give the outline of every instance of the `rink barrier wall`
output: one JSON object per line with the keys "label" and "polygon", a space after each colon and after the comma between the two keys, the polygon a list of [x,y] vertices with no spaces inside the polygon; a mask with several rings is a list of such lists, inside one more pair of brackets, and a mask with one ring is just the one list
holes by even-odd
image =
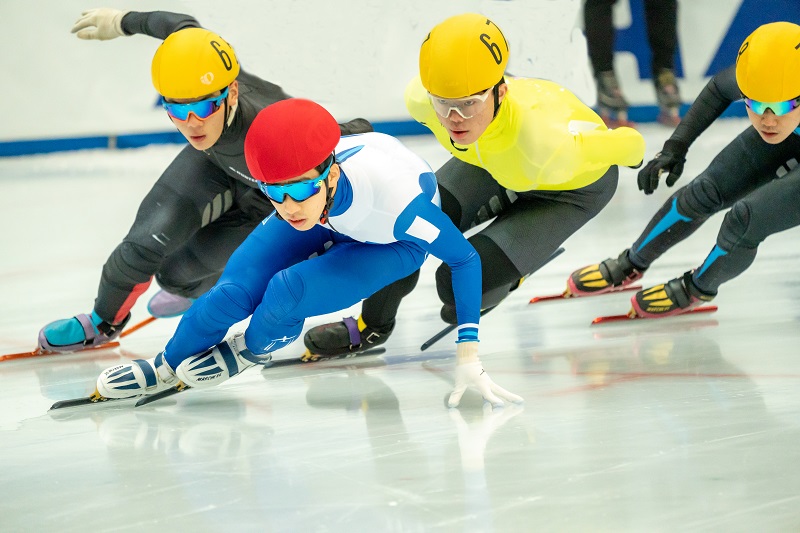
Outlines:
{"label": "rink barrier wall", "polygon": [[[10,141],[0,141],[0,157],[10,157],[89,149],[119,149],[138,148],[155,144],[182,144],[186,142],[182,134],[174,130],[173,132],[159,132],[119,135],[97,136]],[[372,123],[376,131],[397,137],[430,134],[430,130],[415,121],[377,121]],[[638,123],[655,122],[659,110],[657,106],[632,106],[629,110],[629,120]],[[728,108],[722,117],[746,117],[745,106],[740,102],[736,102]],[[685,103],[681,110],[682,117],[690,106]]]}

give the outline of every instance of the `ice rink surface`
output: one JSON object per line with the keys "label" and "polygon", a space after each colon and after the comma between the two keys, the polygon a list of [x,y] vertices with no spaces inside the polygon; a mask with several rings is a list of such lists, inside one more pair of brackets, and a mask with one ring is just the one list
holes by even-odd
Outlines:
{"label": "ice rink surface", "polygon": [[[144,531],[407,532],[586,532],[800,531],[800,302],[798,229],[773,236],[762,245],[755,263],[746,273],[722,287],[714,314],[591,326],[594,316],[627,312],[631,293],[530,305],[531,296],[561,291],[571,270],[615,255],[631,244],[672,190],[663,188],[648,197],[636,190],[636,171],[623,168],[617,195],[601,214],[565,243],[566,252],[533,276],[481,322],[481,358],[494,381],[526,398],[525,406],[488,411],[468,392],[460,410],[446,410],[443,402],[451,387],[454,350],[452,335],[423,353],[419,345],[442,327],[433,276],[437,260],[428,260],[417,290],[403,302],[397,328],[383,356],[245,372],[216,388],[189,392],[137,409],[128,401],[49,412],[52,402],[88,394],[102,369],[128,359],[153,357],[164,347],[179,319],[161,320],[125,338],[118,349],[0,362],[0,531]],[[116,152],[94,151],[0,159],[0,218],[3,228],[0,279],[0,355],[32,349],[42,324],[91,310],[102,265],[131,225],[139,202],[180,147],[162,146]],[[723,215],[716,216],[652,267],[643,280],[647,286],[664,282],[700,264],[712,247]],[[722,119],[693,145],[680,186],[687,183],[748,123]],[[402,139],[437,169],[448,157],[431,136]],[[643,125],[650,159],[671,132],[657,125]],[[306,328],[359,311],[358,307],[308,320]],[[155,286],[134,307],[133,323],[147,317],[145,305]],[[274,354],[275,359],[298,356],[303,350],[299,343]]]}

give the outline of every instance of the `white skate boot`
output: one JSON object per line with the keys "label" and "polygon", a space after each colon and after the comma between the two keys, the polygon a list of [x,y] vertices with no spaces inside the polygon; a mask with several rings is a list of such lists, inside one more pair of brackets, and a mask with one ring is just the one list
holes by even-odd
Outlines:
{"label": "white skate boot", "polygon": [[105,398],[128,398],[158,393],[169,388],[179,382],[174,372],[165,361],[163,352],[154,358],[146,360],[138,359],[126,364],[118,365],[109,368],[102,372],[97,381],[97,392]]}
{"label": "white skate boot", "polygon": [[244,370],[257,364],[265,364],[271,360],[271,355],[267,354],[259,356],[255,355],[246,347],[243,333],[239,333],[200,354],[191,357],[183,361],[176,370],[177,378],[186,385],[196,388],[202,388],[216,385],[240,373]]}

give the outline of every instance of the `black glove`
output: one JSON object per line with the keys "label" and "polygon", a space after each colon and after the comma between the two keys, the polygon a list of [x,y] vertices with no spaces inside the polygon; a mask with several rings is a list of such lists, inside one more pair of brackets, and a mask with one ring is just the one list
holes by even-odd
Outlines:
{"label": "black glove", "polygon": [[658,185],[659,177],[664,173],[669,173],[665,183],[671,188],[683,172],[686,155],[688,151],[688,145],[681,141],[669,139],[665,143],[661,152],[657,153],[654,159],[649,162],[638,174],[638,188],[648,195],[653,193],[656,189]]}

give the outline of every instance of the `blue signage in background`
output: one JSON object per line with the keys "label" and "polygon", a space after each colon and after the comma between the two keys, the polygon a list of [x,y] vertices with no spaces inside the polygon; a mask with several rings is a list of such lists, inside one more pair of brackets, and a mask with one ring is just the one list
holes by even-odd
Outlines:
{"label": "blue signage in background", "polygon": [[708,78],[732,64],[739,47],[747,36],[759,26],[770,22],[781,21],[786,21],[800,24],[800,0],[743,0],[743,1],[721,43],[717,52],[713,57],[705,73]]}
{"label": "blue signage in background", "polygon": [[[776,21],[787,21],[800,24],[800,0],[742,0],[721,40],[717,50],[707,50],[708,63],[703,75],[708,78],[733,64],[739,47],[745,38],[760,25]],[[652,80],[651,51],[647,36],[647,28],[645,16],[644,0],[628,0],[630,8],[631,24],[629,28],[620,28],[616,29],[615,52],[627,52],[634,56],[638,70],[638,79],[643,80]],[[659,109],[653,103],[648,105],[632,105],[628,111],[628,118],[635,122],[647,122],[654,121]],[[677,46],[675,58],[675,73],[678,78],[684,78],[684,73],[680,45]],[[734,103],[722,116],[747,116],[744,106]],[[686,100],[681,110],[681,115],[685,114],[691,102],[691,98],[683,98]],[[687,14],[678,4],[678,18]]]}

